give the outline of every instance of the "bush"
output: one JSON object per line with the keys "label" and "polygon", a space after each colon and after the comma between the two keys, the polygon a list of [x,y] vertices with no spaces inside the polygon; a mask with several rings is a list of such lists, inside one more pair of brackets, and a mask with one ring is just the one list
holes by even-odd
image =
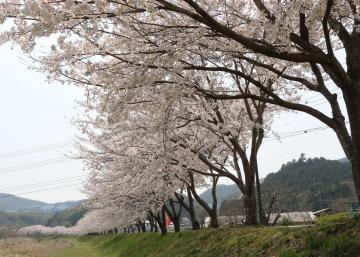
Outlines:
{"label": "bush", "polygon": [[334,224],[339,223],[343,223],[349,220],[349,218],[347,214],[345,213],[336,213],[338,214],[324,215],[321,216],[317,219],[316,224],[321,225]]}
{"label": "bush", "polygon": [[293,222],[290,220],[292,219],[290,219],[286,217],[287,218],[283,218],[279,223],[279,225],[284,226],[288,226],[293,225]]}

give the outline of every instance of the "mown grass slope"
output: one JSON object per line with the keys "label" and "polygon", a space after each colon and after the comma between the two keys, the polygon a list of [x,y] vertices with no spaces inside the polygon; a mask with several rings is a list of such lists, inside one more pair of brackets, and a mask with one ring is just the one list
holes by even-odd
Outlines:
{"label": "mown grass slope", "polygon": [[248,257],[262,256],[297,257],[360,257],[360,221],[349,221],[341,224],[333,224],[319,225],[312,227],[290,228],[269,228],[259,227],[227,229],[191,231],[186,231],[179,233],[170,233],[164,236],[152,233],[105,236],[87,236],[73,239],[75,245],[56,257],[80,257],[85,256],[94,257],[98,256],[105,257],[219,257],[231,256]]}

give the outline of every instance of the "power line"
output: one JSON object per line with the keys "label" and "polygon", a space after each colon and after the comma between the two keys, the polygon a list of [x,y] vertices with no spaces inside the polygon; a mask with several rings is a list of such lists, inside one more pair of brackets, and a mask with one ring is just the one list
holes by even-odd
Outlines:
{"label": "power line", "polygon": [[[313,96],[309,97],[308,97],[304,99],[303,100],[303,101],[307,101],[307,100],[319,97],[323,97],[324,96],[320,93],[317,94]],[[329,90],[330,93],[333,93],[339,90],[339,88],[337,87],[334,88]]]}
{"label": "power line", "polygon": [[47,187],[52,186],[67,185],[70,183],[75,183],[75,182],[80,184],[84,182],[83,181],[82,178],[77,178],[79,179],[74,179],[66,181],[61,182],[51,183],[43,185],[41,185],[34,187],[30,187],[20,188],[8,191],[1,191],[2,194],[9,194],[14,195],[17,191],[20,194],[26,190],[32,190],[37,189],[35,190],[40,190],[44,188],[46,189]]}
{"label": "power line", "polygon": [[[310,107],[313,107],[327,103],[330,103],[326,100],[324,101],[313,105]],[[345,98],[342,96],[340,97],[336,98],[339,100]]]}
{"label": "power line", "polygon": [[44,189],[32,191],[22,193],[15,195],[10,195],[0,196],[0,199],[12,197],[18,197],[16,196],[22,195],[34,193],[40,192],[53,190],[62,188],[66,188],[74,186],[79,186],[83,184],[75,183],[77,184],[73,184],[64,186],[55,187]]}
{"label": "power line", "polygon": [[48,180],[46,181],[29,184],[15,186],[3,188],[0,188],[0,192],[4,192],[7,190],[11,190],[9,191],[15,190],[15,191],[19,190],[23,190],[23,189],[35,186],[43,187],[44,186],[54,185],[59,184],[72,182],[78,180],[80,180],[86,177],[86,175],[80,175],[82,176],[77,176],[64,178],[58,179]]}
{"label": "power line", "polygon": [[9,173],[16,172],[24,170],[36,168],[46,166],[60,163],[75,160],[73,159],[72,159],[64,157],[62,157],[58,158],[50,159],[46,160],[37,162],[29,163],[24,164],[10,167],[0,169],[0,174],[4,174]]}
{"label": "power line", "polygon": [[328,128],[328,126],[319,126],[321,127],[316,127],[312,128],[299,130],[291,131],[283,133],[280,133],[278,137],[274,137],[274,138],[283,137],[290,135],[301,133],[306,133],[313,130]]}
{"label": "power line", "polygon": [[[276,137],[265,138],[264,141],[264,142],[278,140],[287,138],[297,136],[302,135],[319,131],[331,128],[327,126],[322,126],[320,127],[316,127],[308,129],[301,130],[290,132],[285,133],[280,135]],[[345,124],[348,124],[350,122],[345,122]]]}
{"label": "power line", "polygon": [[44,151],[56,150],[57,149],[63,148],[69,146],[75,142],[73,141],[65,141],[61,142],[42,146],[29,148],[15,151],[7,153],[0,154],[0,159],[3,159],[18,156],[32,154]]}

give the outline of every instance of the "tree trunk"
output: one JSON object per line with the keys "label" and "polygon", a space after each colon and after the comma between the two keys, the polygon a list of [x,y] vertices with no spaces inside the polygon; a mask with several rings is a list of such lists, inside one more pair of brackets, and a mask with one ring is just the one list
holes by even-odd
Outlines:
{"label": "tree trunk", "polygon": [[186,203],[183,195],[181,191],[181,193],[175,193],[175,195],[180,205],[185,208],[189,215],[191,222],[193,231],[194,230],[200,229],[200,225],[198,221],[197,220],[194,207],[194,203],[190,188],[188,186],[187,188],[188,202],[189,202],[188,204]]}
{"label": "tree trunk", "polygon": [[149,219],[150,227],[150,232],[158,232],[157,227],[156,221],[153,213],[151,212],[150,211],[148,215],[147,216],[148,221]]}
{"label": "tree trunk", "polygon": [[201,198],[196,191],[193,175],[192,173],[188,173],[191,181],[190,189],[192,193],[192,194],[196,200],[205,210],[209,215],[211,220],[210,223],[210,227],[214,228],[218,228],[219,226],[217,212],[217,205],[216,188],[219,177],[215,177],[215,176],[212,177],[213,181],[212,186],[212,191],[213,201],[211,209],[208,204],[202,199]]}
{"label": "tree trunk", "polygon": [[360,202],[360,155],[356,156],[358,157],[352,159],[351,162],[352,166],[352,170],[355,187],[358,201]]}
{"label": "tree trunk", "polygon": [[200,224],[197,219],[196,216],[194,207],[194,203],[190,188],[188,186],[187,188],[187,192],[189,204],[189,214],[191,221],[192,225],[192,229],[195,230],[201,229],[200,228]]}
{"label": "tree trunk", "polygon": [[347,107],[349,120],[352,139],[352,150],[351,155],[346,155],[350,161],[352,168],[352,172],[358,201],[360,201],[360,102],[359,104],[360,98],[360,85],[359,88],[353,92],[351,96],[343,96],[350,100],[347,101]]}
{"label": "tree trunk", "polygon": [[213,200],[212,207],[212,211],[210,216],[211,220],[210,227],[214,228],[218,228],[219,226],[218,220],[217,207],[217,199],[216,190],[217,184],[219,177],[213,177],[212,192],[212,202]]}
{"label": "tree trunk", "polygon": [[352,171],[357,197],[358,201],[360,201],[360,33],[355,30],[351,33],[351,37],[346,45],[345,44],[347,67],[347,72],[349,76],[353,82],[353,86],[350,88],[345,88],[343,91],[344,99],[346,104],[350,126],[352,146],[351,153],[346,152],[346,147],[343,146],[345,152],[352,165]]}
{"label": "tree trunk", "polygon": [[167,215],[168,215],[172,222],[174,226],[174,231],[176,232],[180,232],[180,220],[182,208],[182,207],[179,203],[179,209],[177,213],[176,209],[175,204],[173,200],[171,199],[169,200],[170,210],[164,203],[164,207],[163,207]]}
{"label": "tree trunk", "polygon": [[174,224],[174,229],[175,233],[180,232],[180,222],[176,222],[172,224]]}
{"label": "tree trunk", "polygon": [[137,224],[135,225],[137,229],[137,233],[140,233],[141,229],[141,227],[139,223],[135,223]]}
{"label": "tree trunk", "polygon": [[163,212],[161,216],[160,217],[160,213],[159,211],[158,215],[155,215],[155,219],[159,227],[160,227],[161,235],[166,235],[167,233],[167,228],[166,228],[164,212]]}
{"label": "tree trunk", "polygon": [[140,221],[141,229],[143,233],[146,232],[146,225],[145,221]]}
{"label": "tree trunk", "polygon": [[256,199],[255,194],[254,181],[250,179],[247,179],[245,187],[244,201],[245,215],[245,225],[256,225],[258,224],[257,219],[257,212]]}
{"label": "tree trunk", "polygon": [[263,209],[261,193],[261,184],[260,182],[258,170],[257,163],[256,164],[256,172],[255,170],[256,178],[256,182],[257,198],[258,208],[259,218],[260,224],[265,225],[267,224],[265,214]]}
{"label": "tree trunk", "polygon": [[154,226],[155,232],[158,233],[159,231],[158,226],[156,221],[154,224]]}
{"label": "tree trunk", "polygon": [[344,87],[343,92],[345,102],[349,120],[351,136],[351,151],[348,150],[349,145],[343,145],[344,151],[351,164],[353,177],[358,201],[360,201],[360,33],[354,29],[347,41],[345,45],[346,56],[347,74],[351,79],[353,83],[351,87]]}
{"label": "tree trunk", "polygon": [[219,228],[219,224],[218,220],[217,213],[211,213],[210,216],[210,227],[213,228]]}

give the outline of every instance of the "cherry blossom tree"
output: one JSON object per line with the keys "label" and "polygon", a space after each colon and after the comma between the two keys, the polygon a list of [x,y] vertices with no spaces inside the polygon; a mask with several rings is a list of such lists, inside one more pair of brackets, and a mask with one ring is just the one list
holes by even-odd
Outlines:
{"label": "cherry blossom tree", "polygon": [[[94,107],[102,109],[101,113],[97,108],[97,114],[92,113],[85,119],[79,121],[79,125],[85,136],[84,141],[80,146],[81,156],[86,162],[88,167],[92,172],[86,188],[89,198],[89,207],[94,210],[105,208],[120,209],[129,212],[123,214],[127,224],[131,224],[150,213],[157,221],[163,234],[167,232],[162,220],[164,216],[163,209],[170,216],[176,228],[176,232],[179,232],[180,213],[175,212],[174,193],[183,187],[184,182],[178,178],[183,177],[184,169],[173,164],[171,158],[171,151],[167,137],[166,126],[168,117],[163,117],[167,107],[161,112],[163,104],[154,100],[151,104],[153,108],[143,108],[149,104],[140,101],[136,104],[124,105],[117,100],[120,96],[112,92],[111,96],[105,97],[102,105],[88,105],[89,110]],[[156,98],[162,99],[159,95],[155,94]]]}
{"label": "cherry blossom tree", "polygon": [[[51,1],[2,1],[0,7],[4,28],[0,41],[17,43],[37,61],[39,69],[48,73],[49,78],[86,87],[90,102],[101,112],[102,101],[107,97],[118,104],[120,109],[126,105],[142,106],[146,103],[156,106],[161,114],[162,125],[157,125],[166,144],[152,149],[162,149],[161,156],[166,156],[162,172],[178,167],[178,172],[183,172],[183,165],[172,165],[169,141],[175,143],[169,132],[176,122],[167,122],[172,109],[171,101],[185,94],[214,99],[214,101],[227,100],[231,103],[241,99],[250,99],[309,114],[333,129],[352,165],[353,175],[358,196],[360,199],[360,108],[358,104],[360,97],[360,33],[359,0],[275,1],[271,0],[235,1],[186,0],[124,1],[75,1],[71,0]],[[298,102],[298,96],[303,92],[313,92],[322,96],[331,109],[331,114],[325,113],[305,102]],[[47,51],[37,51],[37,45],[50,36],[53,43]],[[334,85],[343,95],[346,108],[346,114],[340,109],[339,96],[331,90]],[[346,56],[346,68],[341,63],[341,58],[336,54],[342,50]],[[192,165],[203,165],[190,154],[186,154]],[[228,155],[217,148],[216,158],[222,157],[223,162]],[[203,164],[214,166],[215,160],[200,158]],[[246,164],[246,158],[240,158],[245,167],[252,166],[251,170],[257,170],[256,164]],[[224,87],[231,76],[239,82]],[[254,66],[254,73],[249,73],[241,67]],[[226,142],[238,151],[237,143]],[[154,92],[162,96],[154,101]],[[243,189],[250,192],[254,190],[251,186]],[[256,142],[253,149],[255,154],[258,150]],[[195,148],[187,146],[193,154]],[[109,118],[118,115],[115,111]],[[260,129],[257,136],[263,137]],[[250,205],[255,201],[247,200]],[[206,135],[203,140],[208,141]]]}
{"label": "cherry blossom tree", "polygon": [[[200,96],[186,90],[182,92],[167,85],[165,89],[148,90],[146,97],[151,100],[144,101],[141,92],[143,88],[132,98],[132,102],[125,104],[119,100],[125,98],[122,88],[119,93],[113,90],[109,93],[97,94],[97,104],[85,105],[91,112],[95,110],[98,116],[89,115],[88,119],[79,121],[81,129],[88,139],[94,150],[82,147],[83,156],[88,162],[90,169],[95,171],[93,182],[89,188],[90,198],[102,204],[109,205],[118,194],[122,196],[121,203],[128,202],[123,198],[131,193],[130,204],[135,200],[156,203],[155,210],[178,190],[186,186],[196,195],[193,174],[212,177],[215,181],[214,190],[219,176],[228,177],[236,183],[243,194],[246,208],[246,224],[257,224],[255,189],[254,185],[257,172],[257,154],[266,130],[271,122],[270,114],[276,109],[268,107],[271,112],[265,112],[266,104],[260,101],[237,100],[220,102]],[[236,77],[229,77],[226,82],[206,80],[214,86],[236,84],[240,83]],[[208,210],[216,228],[216,204],[211,208],[207,209],[207,205],[202,205]],[[248,84],[246,90],[251,93],[254,89]],[[148,193],[155,199],[149,201]],[[262,208],[260,203],[259,209],[260,217]],[[116,191],[119,186],[123,191]],[[158,188],[152,183],[158,183]],[[99,175],[106,178],[99,179]],[[143,204],[140,210],[145,209]]]}
{"label": "cherry blossom tree", "polygon": [[193,230],[197,230],[200,229],[200,224],[196,216],[194,204],[194,199],[190,188],[188,187],[186,187],[186,194],[187,192],[186,196],[184,196],[183,191],[185,191],[184,189],[181,189],[180,192],[175,192],[175,197],[179,203],[188,213],[191,221],[192,227]]}

